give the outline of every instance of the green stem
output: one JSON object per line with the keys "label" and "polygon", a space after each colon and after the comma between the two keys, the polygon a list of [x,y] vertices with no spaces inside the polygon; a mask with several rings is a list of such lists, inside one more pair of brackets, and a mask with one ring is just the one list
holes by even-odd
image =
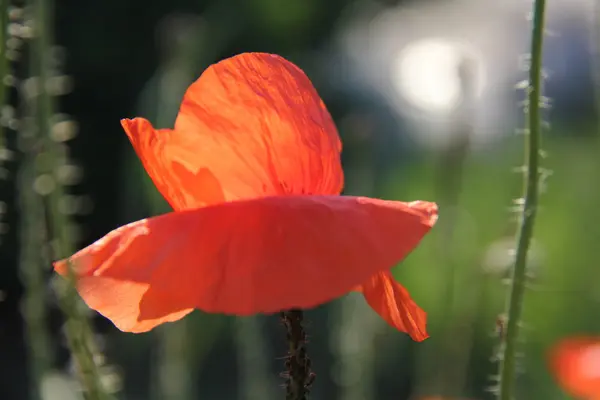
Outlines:
{"label": "green stem", "polygon": [[70,278],[60,301],[61,308],[67,317],[66,326],[66,334],[69,347],[75,359],[78,375],[84,391],[84,396],[86,400],[108,400],[112,398],[104,389],[102,383],[99,371],[94,359],[94,353],[91,346],[92,332],[87,320],[81,313],[72,280]]}
{"label": "green stem", "polygon": [[[4,106],[6,104],[7,88],[4,83],[4,79],[8,73],[9,67],[7,56],[8,27],[9,19],[9,0],[0,0],[0,106]],[[5,145],[5,131],[4,127],[0,125],[0,148]]]}
{"label": "green stem", "polygon": [[25,321],[28,349],[30,399],[41,399],[41,383],[45,374],[49,369],[51,360],[47,324],[44,271],[45,265],[40,250],[44,248],[46,241],[45,235],[46,229],[44,208],[41,198],[31,189],[36,178],[35,163],[35,154],[28,150],[23,159],[18,181],[18,188],[20,208],[21,247],[19,264],[21,278],[26,290],[24,295],[22,313]]}
{"label": "green stem", "polygon": [[[31,0],[36,31],[32,40],[30,56],[31,61],[31,76],[37,79],[37,89],[27,100],[36,126],[34,131],[45,157],[38,157],[37,163],[38,173],[47,175],[52,182],[53,188],[45,194],[44,202],[48,211],[49,228],[56,244],[54,258],[63,258],[72,253],[74,248],[69,230],[70,223],[69,218],[60,211],[58,204],[63,195],[63,188],[54,177],[54,173],[62,158],[59,146],[50,139],[50,120],[54,111],[52,98],[46,87],[49,78],[48,59],[51,50],[52,24],[52,6],[50,0]],[[67,318],[66,325],[66,333],[68,344],[74,358],[86,400],[104,400],[110,398],[103,388],[99,369],[94,360],[94,347],[92,330],[80,306],[71,265],[70,264],[67,282],[59,289],[59,303]]]}
{"label": "green stem", "polygon": [[526,135],[526,161],[527,171],[525,187],[525,200],[520,222],[520,227],[517,240],[517,247],[511,289],[509,298],[505,341],[501,359],[499,396],[499,400],[513,400],[515,388],[515,374],[517,358],[516,353],[526,285],[526,277],[527,255],[533,235],[534,224],[538,206],[539,188],[539,159],[541,128],[540,102],[542,85],[542,62],[546,0],[535,0],[534,7],[531,47],[531,63],[529,75],[528,110],[528,135]]}

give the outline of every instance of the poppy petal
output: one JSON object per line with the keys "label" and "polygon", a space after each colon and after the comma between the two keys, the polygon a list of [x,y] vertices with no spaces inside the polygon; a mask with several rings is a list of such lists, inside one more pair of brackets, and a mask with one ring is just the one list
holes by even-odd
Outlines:
{"label": "poppy petal", "polygon": [[[163,295],[163,309],[175,311],[193,307],[209,312],[242,315],[276,312],[287,308],[310,308],[345,294],[378,272],[388,270],[405,257],[431,228],[437,219],[437,206],[427,202],[405,203],[358,197],[332,196],[281,196],[234,202],[168,214],[135,222],[118,229],[74,255],[72,259],[79,277],[104,278],[145,284]],[[139,303],[138,321],[156,316],[155,306],[143,296],[140,303],[137,295],[128,300]],[[64,273],[65,260],[55,264],[56,271]],[[111,296],[108,291],[98,296]]]}
{"label": "poppy petal", "polygon": [[144,119],[123,120],[122,124],[149,174],[163,195],[176,211],[227,201],[290,194],[339,194],[343,186],[343,174],[340,161],[341,143],[335,126],[324,104],[307,76],[295,65],[279,56],[262,53],[244,53],[210,66],[186,92],[173,130],[156,130]]}
{"label": "poppy petal", "polygon": [[142,118],[137,118],[132,120],[124,119],[121,123],[143,165],[159,191],[175,210],[195,208],[219,203],[225,201],[225,197],[219,182],[209,169],[197,162],[202,155],[198,150],[202,145],[200,138],[195,135],[184,135],[169,129],[154,129],[150,122]]}
{"label": "poppy petal", "polygon": [[571,337],[563,340],[553,347],[550,353],[550,366],[557,381],[566,392],[574,396],[589,399],[600,399],[600,338],[588,337]]}
{"label": "poppy petal", "polygon": [[[101,277],[85,277],[78,278],[78,290],[82,298],[90,308],[96,310],[105,317],[114,322],[115,326],[122,331],[138,333],[148,331],[161,324],[179,320],[194,310],[193,308],[179,307],[168,300],[168,296],[162,295],[147,284]],[[145,319],[140,319],[139,303],[143,300],[153,311],[153,315],[147,315]]]}
{"label": "poppy petal", "polygon": [[389,271],[382,271],[371,277],[360,289],[371,308],[376,312],[390,325],[400,331],[408,333],[414,341],[423,341],[429,337],[426,331],[426,314],[412,299],[407,289],[397,282]]}

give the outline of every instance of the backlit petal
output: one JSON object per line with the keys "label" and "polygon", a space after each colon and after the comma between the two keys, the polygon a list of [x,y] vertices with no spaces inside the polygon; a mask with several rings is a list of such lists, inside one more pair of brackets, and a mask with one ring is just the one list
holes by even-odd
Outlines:
{"label": "backlit petal", "polygon": [[244,53],[210,66],[195,83],[189,87],[183,99],[174,130],[154,130],[148,121],[141,119],[123,120],[122,124],[149,174],[163,195],[177,211],[216,203],[224,200],[236,200],[287,194],[339,194],[343,185],[343,174],[340,162],[341,143],[335,126],[324,104],[308,78],[298,67],[279,56],[261,53]]}
{"label": "backlit petal", "polygon": [[[377,273],[388,270],[405,257],[431,228],[437,218],[437,207],[432,203],[422,202],[404,203],[356,197],[330,196],[282,196],[235,202],[168,214],[135,222],[118,229],[73,256],[77,275],[92,278],[106,278],[149,285],[150,289],[169,296],[163,297],[162,310],[176,312],[193,307],[206,311],[240,315],[248,315],[260,312],[271,313],[290,308],[310,308],[345,294]],[[138,320],[157,317],[156,304],[136,295],[124,300],[139,303]],[[59,272],[64,270],[64,261],[55,265]],[[110,290],[96,296],[110,297]],[[134,305],[128,303],[127,308],[135,309]]]}
{"label": "backlit petal", "polygon": [[[116,279],[95,274],[90,270],[81,269],[76,256],[72,258],[71,266],[77,274],[77,290],[86,304],[113,322],[117,328],[123,331],[136,333],[148,331],[161,324],[178,320],[193,311],[193,307],[187,307],[176,304],[168,295],[150,286],[150,276],[142,269],[136,270],[135,264],[129,264],[130,269],[126,272],[120,271],[126,274],[142,273],[129,280]],[[130,226],[126,226],[113,231],[97,242],[83,250],[93,253],[97,257],[102,257],[113,251],[124,263],[128,262],[122,257],[126,254],[127,244],[123,243],[120,249],[103,244],[114,243],[113,239]],[[153,314],[140,318],[140,304],[142,299],[152,308]],[[61,275],[66,276],[68,266],[65,261],[55,263],[55,271]],[[102,250],[102,254],[94,253]]]}
{"label": "backlit petal", "polygon": [[388,324],[400,331],[408,333],[414,341],[422,341],[429,337],[426,331],[426,314],[412,299],[406,289],[397,282],[389,271],[384,271],[376,274],[363,284],[361,290],[366,300],[373,310],[377,312]]}
{"label": "backlit petal", "polygon": [[600,337],[571,337],[560,342],[551,350],[550,357],[550,367],[556,379],[563,389],[571,395],[585,399],[600,399]]}
{"label": "backlit petal", "polygon": [[219,182],[209,169],[198,162],[199,158],[202,154],[198,149],[202,147],[202,141],[198,135],[181,134],[169,129],[154,129],[149,121],[142,118],[138,118],[131,120],[122,120],[121,123],[144,166],[159,191],[175,210],[189,209],[219,203],[225,201],[225,196]]}
{"label": "backlit petal", "polygon": [[[78,282],[78,290],[85,303],[92,309],[97,310],[104,316],[114,322],[116,327],[122,331],[138,333],[148,331],[163,323],[177,321],[193,311],[193,308],[183,306],[177,307],[168,297],[151,288],[148,284],[130,281],[124,281],[101,277],[82,277]],[[153,315],[147,315],[145,319],[140,319],[139,305],[142,299],[153,309]]]}

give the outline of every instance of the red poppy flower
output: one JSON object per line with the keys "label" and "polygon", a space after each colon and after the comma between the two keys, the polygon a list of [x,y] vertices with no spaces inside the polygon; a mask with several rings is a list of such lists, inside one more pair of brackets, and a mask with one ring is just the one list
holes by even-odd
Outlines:
{"label": "red poppy flower", "polygon": [[[145,332],[162,323],[178,320],[193,310],[239,315],[276,312],[292,308],[311,308],[355,290],[361,291],[372,308],[391,325],[420,341],[427,337],[425,326],[426,314],[411,299],[406,289],[393,280],[390,269],[406,256],[430,229],[438,217],[436,204],[421,201],[406,203],[359,197],[339,196],[343,186],[343,174],[340,162],[341,142],[329,113],[307,76],[297,67],[279,56],[248,52],[210,66],[186,92],[173,129],[154,129],[146,119],[122,120],[122,124],[146,170],[175,212],[124,225],[71,257],[77,279],[77,288],[84,301],[124,331]],[[65,275],[67,266],[65,260],[55,263],[56,272]]]}
{"label": "red poppy flower", "polygon": [[578,337],[572,337],[562,340],[551,349],[550,356],[550,367],[558,383],[567,393],[578,398],[588,400],[600,400],[600,337],[590,337],[580,336]]}

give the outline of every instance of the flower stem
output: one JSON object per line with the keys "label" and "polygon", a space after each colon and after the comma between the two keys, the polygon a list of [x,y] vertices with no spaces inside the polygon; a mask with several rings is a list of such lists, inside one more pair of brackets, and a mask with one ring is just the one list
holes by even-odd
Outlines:
{"label": "flower stem", "polygon": [[303,319],[303,310],[293,309],[292,310],[281,312],[281,319],[287,330],[287,340],[289,347],[288,353],[285,364],[287,370],[286,375],[286,400],[307,400],[312,382],[314,381],[315,374],[311,370],[311,362],[307,354],[306,347],[306,334],[302,325]]}
{"label": "flower stem", "polygon": [[539,160],[541,129],[540,105],[542,84],[542,60],[544,32],[545,0],[534,0],[533,27],[531,45],[531,64],[529,74],[528,105],[528,135],[526,135],[526,162],[525,199],[520,222],[512,281],[508,305],[507,323],[500,369],[499,400],[513,400],[515,387],[516,354],[520,323],[523,307],[523,300],[526,287],[526,277],[527,255],[532,238],[535,219],[538,205],[540,172],[539,167]]}

